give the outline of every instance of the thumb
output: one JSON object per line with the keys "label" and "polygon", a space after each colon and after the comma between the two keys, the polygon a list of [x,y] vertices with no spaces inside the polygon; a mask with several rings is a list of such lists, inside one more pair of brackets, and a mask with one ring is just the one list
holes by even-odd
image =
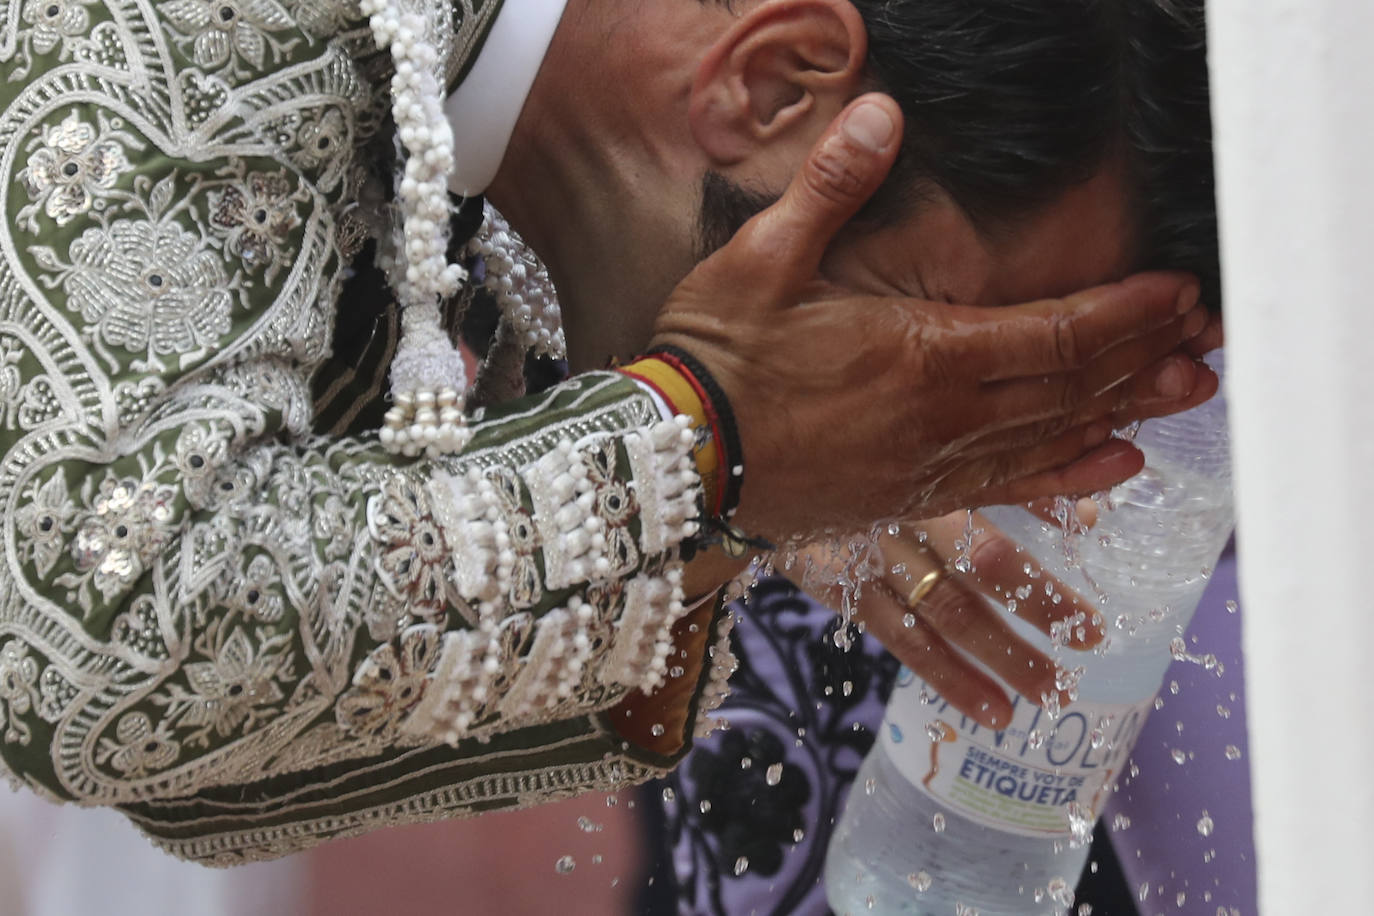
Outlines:
{"label": "thumb", "polygon": [[867,201],[886,178],[900,147],[902,116],[896,102],[886,95],[871,92],[856,99],[825,129],[779,201],[747,222],[727,249],[746,260],[752,273],[762,269],[779,290],[791,292],[812,279],[833,236]]}

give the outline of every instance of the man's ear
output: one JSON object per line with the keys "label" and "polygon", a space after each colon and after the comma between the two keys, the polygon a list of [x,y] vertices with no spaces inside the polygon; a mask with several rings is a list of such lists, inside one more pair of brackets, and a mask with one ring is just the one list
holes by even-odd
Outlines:
{"label": "man's ear", "polygon": [[[687,111],[694,139],[719,168],[737,164],[768,144],[791,133],[805,140],[821,129],[861,90],[868,36],[861,15],[848,0],[763,0],[738,19],[708,50],[696,72]],[[814,122],[815,130],[803,130]]]}

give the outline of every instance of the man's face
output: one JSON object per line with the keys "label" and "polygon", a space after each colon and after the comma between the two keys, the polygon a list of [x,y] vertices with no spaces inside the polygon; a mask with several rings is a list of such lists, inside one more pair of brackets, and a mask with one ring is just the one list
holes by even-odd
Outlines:
{"label": "man's face", "polygon": [[1132,270],[1131,225],[1126,187],[1117,169],[1105,169],[1095,177],[1065,193],[1032,218],[992,240],[979,233],[964,212],[944,192],[936,192],[921,202],[912,215],[875,231],[850,233],[838,239],[822,266],[822,272],[836,283],[877,294],[897,294],[937,301],[990,306],[1013,304],[1060,296],[1125,277]]}

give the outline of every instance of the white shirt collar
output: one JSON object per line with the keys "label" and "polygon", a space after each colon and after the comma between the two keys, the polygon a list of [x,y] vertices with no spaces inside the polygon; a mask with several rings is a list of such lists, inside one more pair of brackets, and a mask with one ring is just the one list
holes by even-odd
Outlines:
{"label": "white shirt collar", "polygon": [[564,10],[566,0],[506,0],[466,77],[444,104],[447,117],[454,134],[455,173],[449,184],[451,191],[466,197],[483,193],[495,177],[520,114]]}

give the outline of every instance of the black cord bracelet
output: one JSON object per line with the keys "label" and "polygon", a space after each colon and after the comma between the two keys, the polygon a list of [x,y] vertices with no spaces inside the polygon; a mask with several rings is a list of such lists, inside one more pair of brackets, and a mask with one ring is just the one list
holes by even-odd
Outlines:
{"label": "black cord bracelet", "polygon": [[646,355],[651,356],[659,355],[668,357],[692,375],[696,383],[709,400],[706,409],[714,412],[720,435],[721,488],[722,492],[720,516],[728,522],[738,509],[744,473],[744,453],[736,419],[726,394],[708,370],[693,356],[676,346],[662,345],[651,349]]}

